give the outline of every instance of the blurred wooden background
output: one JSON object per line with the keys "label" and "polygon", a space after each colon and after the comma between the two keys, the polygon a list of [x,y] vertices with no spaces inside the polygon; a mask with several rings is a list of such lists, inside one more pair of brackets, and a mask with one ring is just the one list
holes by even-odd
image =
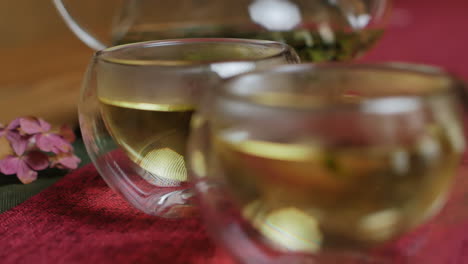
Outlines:
{"label": "blurred wooden background", "polygon": [[[82,78],[93,51],[82,43],[66,26],[58,14],[51,0],[0,0],[0,57],[3,61],[0,65],[0,123],[6,123],[16,117],[27,115],[40,116],[53,123],[59,124],[66,123],[73,125],[77,125],[76,105]],[[76,0],[83,12],[99,19],[98,13],[104,8],[102,1],[84,1]]]}

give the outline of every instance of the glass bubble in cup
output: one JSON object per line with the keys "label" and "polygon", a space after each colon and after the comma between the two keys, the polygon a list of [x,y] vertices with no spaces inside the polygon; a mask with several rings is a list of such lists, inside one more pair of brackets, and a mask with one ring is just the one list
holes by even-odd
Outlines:
{"label": "glass bubble in cup", "polygon": [[[190,166],[202,213],[212,235],[241,263],[339,263],[353,257],[362,257],[366,251],[398,237],[429,219],[443,206],[464,146],[459,107],[455,94],[458,82],[443,72],[435,68],[401,64],[349,65],[304,65],[282,65],[270,70],[248,73],[232,78],[210,96],[210,100],[201,107],[192,122],[193,129],[189,145]],[[382,258],[374,263],[391,263]]]}
{"label": "glass bubble in cup", "polygon": [[87,150],[96,167],[105,181],[135,207],[147,213],[164,217],[181,217],[190,215],[194,208],[191,200],[192,194],[188,185],[185,150],[189,132],[189,125],[192,115],[198,106],[200,97],[206,92],[217,87],[220,81],[230,76],[251,70],[268,68],[274,65],[298,62],[298,58],[294,51],[285,44],[267,41],[232,39],[184,39],[136,43],[113,47],[96,53],[88,69],[83,87],[79,104],[80,125]]}

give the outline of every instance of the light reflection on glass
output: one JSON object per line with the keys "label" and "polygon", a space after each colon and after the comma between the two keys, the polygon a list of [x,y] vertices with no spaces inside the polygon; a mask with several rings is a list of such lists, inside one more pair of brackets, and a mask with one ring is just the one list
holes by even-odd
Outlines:
{"label": "light reflection on glass", "polygon": [[256,65],[254,63],[248,62],[224,62],[222,63],[215,63],[210,66],[211,70],[215,72],[222,78],[227,78],[243,73],[250,71],[254,69]]}
{"label": "light reflection on glass", "polygon": [[249,13],[252,20],[257,23],[269,30],[278,30],[276,31],[290,30],[297,26],[302,20],[301,16],[300,11],[296,4],[290,2],[286,0],[256,0],[249,7]]}

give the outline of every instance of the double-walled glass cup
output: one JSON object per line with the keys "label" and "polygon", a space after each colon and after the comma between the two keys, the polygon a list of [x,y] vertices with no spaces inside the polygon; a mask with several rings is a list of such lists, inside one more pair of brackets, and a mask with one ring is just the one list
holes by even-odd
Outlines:
{"label": "double-walled glass cup", "polygon": [[275,65],[298,62],[298,58],[294,51],[284,44],[268,41],[233,39],[184,39],[136,43],[114,47],[96,53],[89,67],[83,87],[79,104],[80,125],[87,150],[96,167],[109,186],[116,190],[135,207],[149,214],[165,217],[177,217],[186,216],[193,211],[187,175],[185,150],[189,132],[189,125],[192,115],[198,106],[202,94],[217,87],[222,79],[251,70],[267,68]]}
{"label": "double-walled glass cup", "polygon": [[437,69],[412,65],[393,64],[383,65],[304,65],[281,65],[273,69],[244,74],[228,80],[199,110],[192,120],[193,128],[189,145],[190,166],[202,213],[212,235],[241,263],[395,263],[382,257],[369,258],[363,253],[396,238],[424,222],[439,211],[446,199],[464,146],[460,117],[459,103],[455,95],[459,82]]}

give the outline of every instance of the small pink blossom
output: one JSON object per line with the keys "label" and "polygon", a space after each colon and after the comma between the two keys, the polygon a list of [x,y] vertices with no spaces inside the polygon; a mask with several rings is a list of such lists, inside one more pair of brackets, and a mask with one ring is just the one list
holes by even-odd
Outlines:
{"label": "small pink blossom", "polygon": [[50,133],[47,133],[43,134],[38,134],[34,136],[36,143],[37,147],[41,150],[45,152],[52,152],[56,154],[69,152],[73,150],[73,148],[70,143],[60,136],[56,134]]}
{"label": "small pink blossom", "polygon": [[7,130],[13,130],[17,129],[20,125],[20,122],[21,118],[16,118],[18,119],[15,119],[9,123],[8,127],[7,125]]}
{"label": "small pink blossom", "polygon": [[11,132],[18,132],[17,129],[19,126],[19,118],[18,118],[14,120],[6,127],[2,124],[0,124],[0,136],[4,136],[9,134]]}
{"label": "small pink blossom", "polygon": [[0,170],[3,174],[8,175],[16,174],[22,183],[27,184],[32,182],[37,179],[37,171],[46,169],[49,165],[49,159],[47,155],[41,152],[37,151],[31,151],[24,155],[16,156],[8,156],[2,160],[0,160]]}
{"label": "small pink blossom", "polygon": [[16,174],[20,181],[26,184],[35,181],[38,175],[37,171],[43,170],[49,167],[54,167],[64,169],[76,169],[81,161],[78,157],[74,155],[71,143],[75,138],[73,132],[69,127],[63,126],[55,134],[51,129],[51,125],[42,119],[33,117],[24,117],[13,120],[6,127],[0,123],[0,152],[2,158],[0,161],[0,172],[7,175]]}
{"label": "small pink blossom", "polygon": [[51,125],[42,119],[38,118],[31,117],[28,117],[24,118],[20,118],[19,121],[19,125],[22,130],[23,131],[27,134],[32,135],[49,132],[51,128]]}
{"label": "small pink blossom", "polygon": [[56,156],[52,159],[51,167],[54,167],[62,169],[76,169],[81,161],[76,155],[69,153],[63,153]]}
{"label": "small pink blossom", "polygon": [[15,131],[10,131],[6,136],[9,141],[11,146],[16,154],[17,155],[19,156],[23,154],[28,146],[29,142],[30,136],[25,135],[21,135],[19,132]]}
{"label": "small pink blossom", "polygon": [[14,152],[10,142],[7,138],[6,136],[8,131],[3,124],[0,123],[0,160],[6,157],[6,156],[14,154]]}
{"label": "small pink blossom", "polygon": [[30,118],[21,118],[19,121],[19,126],[23,132],[29,135],[34,135],[34,137],[37,147],[41,150],[45,152],[52,152],[56,154],[65,152],[69,152],[73,150],[73,148],[70,143],[61,136],[57,134],[50,132],[51,125],[42,119],[38,118],[28,117]]}

